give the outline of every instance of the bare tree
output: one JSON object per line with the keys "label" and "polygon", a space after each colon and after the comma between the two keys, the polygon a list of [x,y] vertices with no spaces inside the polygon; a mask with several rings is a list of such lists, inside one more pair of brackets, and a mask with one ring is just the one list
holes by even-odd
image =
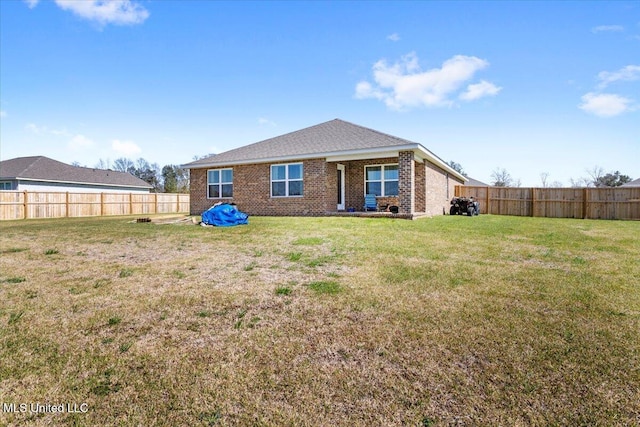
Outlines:
{"label": "bare tree", "polygon": [[110,169],[110,160],[108,159],[99,159],[98,163],[94,166],[96,169],[102,169],[107,170],[105,169]]}
{"label": "bare tree", "polygon": [[547,172],[542,172],[540,175],[541,180],[543,189],[544,188],[547,188],[547,184],[548,180],[550,174]]}
{"label": "bare tree", "polygon": [[115,171],[134,173],[131,171],[135,170],[135,166],[132,160],[123,157],[115,160],[113,166]]}
{"label": "bare tree", "polygon": [[592,186],[592,184],[590,180],[586,178],[580,178],[576,179],[570,178],[570,183],[571,187],[588,187]]}
{"label": "bare tree", "polygon": [[588,174],[591,181],[592,185],[598,187],[601,180],[605,173],[603,168],[599,166],[594,166],[593,168],[585,170]]}
{"label": "bare tree", "polygon": [[508,187],[512,185],[513,181],[511,176],[506,169],[502,168],[503,169],[497,168],[491,173],[492,183],[493,186],[502,187]]}

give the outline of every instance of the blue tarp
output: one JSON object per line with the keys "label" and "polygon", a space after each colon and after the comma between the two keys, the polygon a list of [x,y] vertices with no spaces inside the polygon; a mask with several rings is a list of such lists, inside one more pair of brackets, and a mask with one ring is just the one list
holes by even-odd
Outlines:
{"label": "blue tarp", "polygon": [[207,225],[222,226],[222,227],[239,225],[244,224],[248,224],[248,214],[238,211],[234,205],[226,204],[220,204],[213,207],[202,213],[202,222]]}

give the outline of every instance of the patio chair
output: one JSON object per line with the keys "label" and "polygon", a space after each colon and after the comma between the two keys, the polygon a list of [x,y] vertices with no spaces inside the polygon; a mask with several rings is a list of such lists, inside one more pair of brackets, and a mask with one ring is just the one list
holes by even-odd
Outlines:
{"label": "patio chair", "polygon": [[378,210],[378,206],[375,194],[366,194],[365,197],[365,203],[363,208],[365,212],[368,211],[376,211]]}

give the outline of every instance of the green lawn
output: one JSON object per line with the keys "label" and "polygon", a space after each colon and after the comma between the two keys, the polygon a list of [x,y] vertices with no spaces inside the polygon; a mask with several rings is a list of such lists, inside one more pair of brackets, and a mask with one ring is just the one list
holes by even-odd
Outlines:
{"label": "green lawn", "polygon": [[[640,222],[596,221],[491,216],[469,217],[446,216],[414,221],[354,218],[287,218],[251,217],[248,227],[208,228],[185,224],[132,223],[129,217],[0,222],[0,425],[221,425],[309,426],[554,425],[638,425],[640,415]],[[75,413],[29,412],[35,403],[82,408]],[[24,405],[24,413],[10,413],[11,404]]]}

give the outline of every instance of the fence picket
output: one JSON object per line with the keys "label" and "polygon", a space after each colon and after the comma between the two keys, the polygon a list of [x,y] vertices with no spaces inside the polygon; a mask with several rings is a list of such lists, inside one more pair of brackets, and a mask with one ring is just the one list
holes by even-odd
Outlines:
{"label": "fence picket", "polygon": [[0,220],[12,220],[19,219],[100,216],[159,213],[187,213],[189,206],[189,194],[179,193],[88,193],[54,192],[10,191],[0,191]]}
{"label": "fence picket", "polygon": [[640,220],[640,187],[588,188],[538,188],[516,187],[456,186],[456,193],[461,197],[473,197],[479,201],[481,206],[481,213],[487,213],[499,215],[532,216],[563,218],[608,219]]}

